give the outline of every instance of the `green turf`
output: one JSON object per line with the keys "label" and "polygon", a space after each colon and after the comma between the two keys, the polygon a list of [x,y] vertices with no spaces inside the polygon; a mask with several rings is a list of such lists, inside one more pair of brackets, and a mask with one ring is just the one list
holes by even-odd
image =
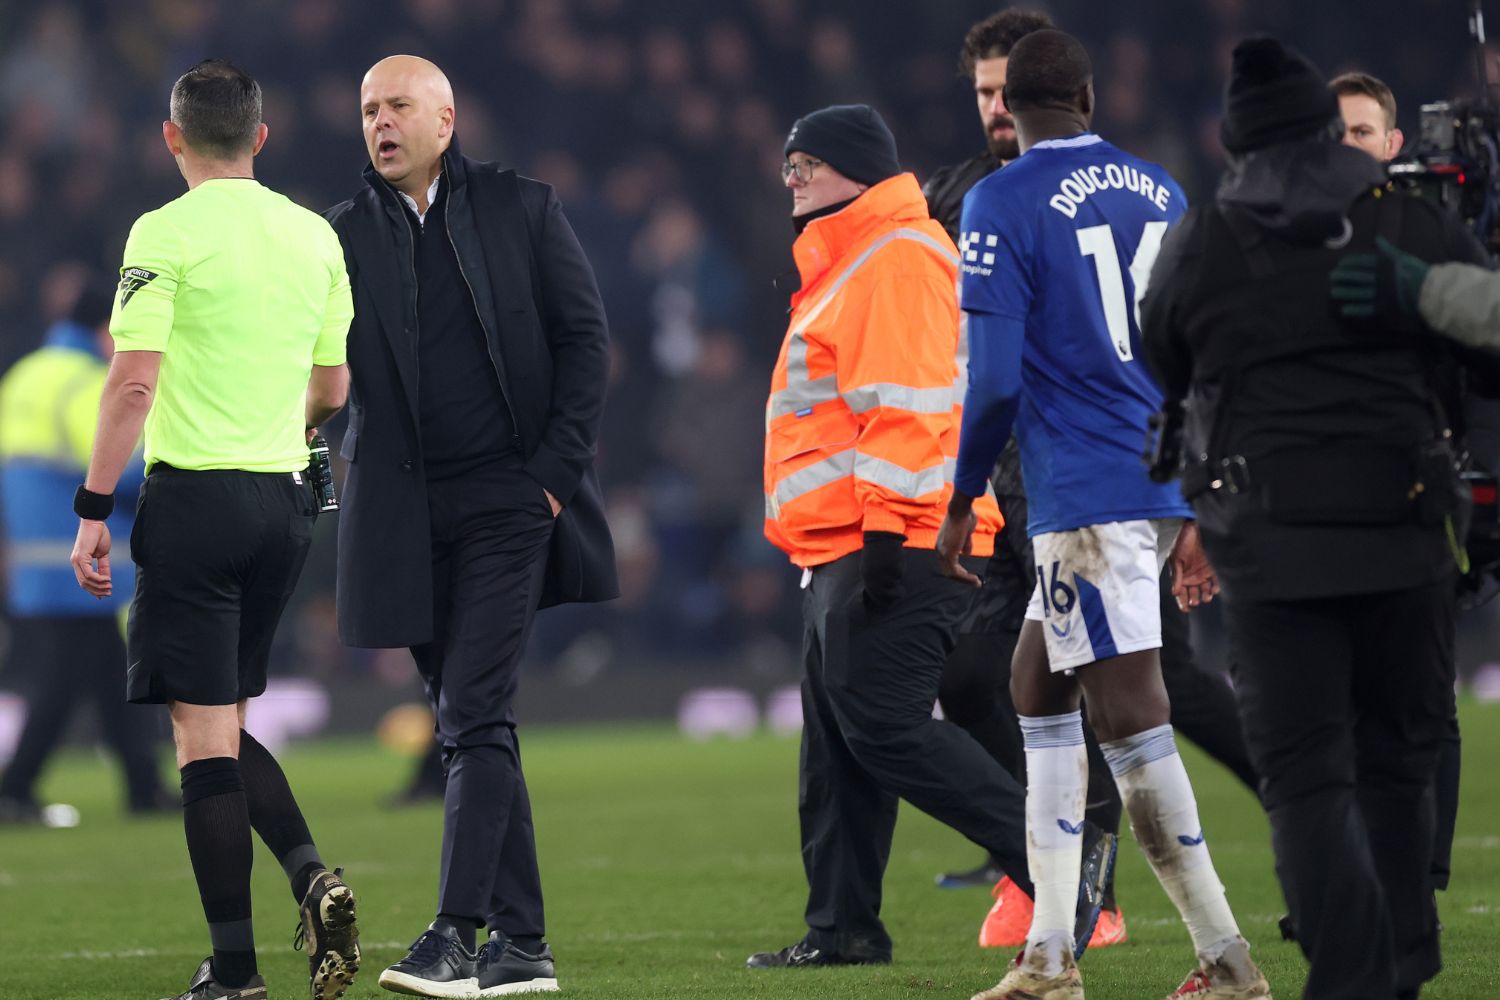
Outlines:
{"label": "green turf", "polygon": [[[796,740],[769,737],[691,745],[660,727],[539,729],[527,735],[526,748],[553,942],[565,992],[579,998],[963,998],[997,980],[1009,955],[978,950],[975,935],[990,898],[980,890],[938,891],[933,873],[977,861],[976,850],[914,810],[903,809],[886,881],[885,915],[896,944],[895,964],[882,968],[749,972],[742,965],[750,951],[784,946],[799,938],[803,888],[795,820]],[[78,804],[84,823],[72,831],[0,830],[0,998],[82,1000],[156,998],[180,990],[206,950],[206,937],[177,819],[128,822],[120,818],[113,769],[84,753],[57,762],[44,785],[49,797]],[[374,980],[432,917],[440,812],[435,806],[388,813],[377,802],[405,779],[409,763],[367,742],[336,742],[297,747],[283,757],[327,860],[345,866],[359,897],[366,970],[349,996],[383,997]],[[1500,997],[1497,919],[1500,891],[1500,706],[1465,705],[1465,783],[1452,890],[1441,899],[1448,969],[1426,993],[1428,1000]],[[1300,996],[1303,961],[1274,931],[1281,904],[1272,872],[1266,823],[1249,795],[1213,764],[1187,749],[1208,840],[1232,903],[1279,998]],[[1173,988],[1192,964],[1189,940],[1132,844],[1121,852],[1119,890],[1132,938],[1127,945],[1088,955],[1083,965],[1091,1000],[1155,1000]],[[278,866],[258,848],[254,890],[261,965],[275,1000],[305,997],[306,965],[289,947],[296,915]]]}

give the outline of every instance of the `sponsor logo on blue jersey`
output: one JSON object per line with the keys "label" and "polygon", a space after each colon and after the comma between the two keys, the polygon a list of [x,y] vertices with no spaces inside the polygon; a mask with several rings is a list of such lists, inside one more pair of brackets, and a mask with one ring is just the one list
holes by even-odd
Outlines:
{"label": "sponsor logo on blue jersey", "polygon": [[998,235],[991,233],[986,235],[976,231],[962,234],[960,242],[960,248],[962,259],[962,269],[966,274],[991,275],[996,257],[994,249],[998,244]]}

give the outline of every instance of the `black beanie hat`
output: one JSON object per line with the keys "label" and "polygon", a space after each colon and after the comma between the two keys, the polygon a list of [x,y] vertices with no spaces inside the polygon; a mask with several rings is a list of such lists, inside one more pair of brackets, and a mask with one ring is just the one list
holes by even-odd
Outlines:
{"label": "black beanie hat", "polygon": [[869,105],[835,105],[812,113],[800,119],[793,126],[785,142],[784,155],[799,151],[828,163],[840,173],[857,183],[873,185],[901,173],[894,136],[878,113]]}
{"label": "black beanie hat", "polygon": [[1230,153],[1239,154],[1270,145],[1311,137],[1327,126],[1339,113],[1338,100],[1317,68],[1301,53],[1265,36],[1242,40],[1233,51],[1221,133],[1222,146]]}

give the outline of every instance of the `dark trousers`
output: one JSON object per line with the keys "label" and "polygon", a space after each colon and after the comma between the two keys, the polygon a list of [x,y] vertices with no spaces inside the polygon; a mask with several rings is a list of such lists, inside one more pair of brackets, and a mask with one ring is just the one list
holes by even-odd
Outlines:
{"label": "dark trousers", "polygon": [[1384,1000],[1412,996],[1440,967],[1435,907],[1428,878],[1436,822],[1432,788],[1439,754],[1453,715],[1454,598],[1451,582],[1411,590],[1288,602],[1229,599],[1226,622],[1239,706],[1252,756],[1263,778],[1263,800],[1270,816],[1278,874],[1310,968],[1305,995],[1310,1000]]}
{"label": "dark trousers", "polygon": [[1435,891],[1447,889],[1450,881],[1453,843],[1456,832],[1456,821],[1459,808],[1462,746],[1458,722],[1456,714],[1449,722],[1440,753],[1434,790],[1436,800],[1437,818],[1436,833],[1431,870],[1431,884]]}
{"label": "dark trousers", "polygon": [[518,461],[509,461],[457,478],[428,484],[433,549],[435,637],[432,642],[411,648],[433,707],[447,774],[438,912],[483,922],[509,936],[543,936],[544,916],[530,802],[522,769],[513,705],[520,661],[540,597],[553,518],[541,486],[521,469]]}
{"label": "dark trousers", "polygon": [[0,796],[30,801],[34,794],[34,785],[46,761],[63,736],[74,710],[85,701],[96,704],[101,735],[123,764],[128,806],[138,809],[156,806],[163,790],[156,754],[158,710],[126,703],[124,682],[125,648],[115,617],[23,617],[14,621],[16,655],[28,657],[28,667],[35,680],[27,705],[26,722],[13,758],[0,783]]}
{"label": "dark trousers", "polygon": [[1179,610],[1171,593],[1171,575],[1168,569],[1162,573],[1161,592],[1162,646],[1160,656],[1163,678],[1170,702],[1170,722],[1176,730],[1226,768],[1254,794],[1259,794],[1259,774],[1251,758],[1237,709],[1234,692],[1222,673],[1210,673],[1199,667],[1190,642],[1189,616]]}
{"label": "dark trousers", "polygon": [[991,851],[1015,880],[1029,891],[1025,853],[1024,788],[960,728],[931,716],[945,659],[953,647],[956,625],[971,596],[967,586],[942,576],[931,551],[907,549],[904,564],[905,595],[889,610],[878,615],[864,608],[858,552],[816,569],[804,594],[804,680],[799,802],[803,860],[810,888],[806,917],[811,944],[830,952],[866,956],[889,955],[891,942],[880,919],[881,885],[896,822],[898,799],[903,799]]}

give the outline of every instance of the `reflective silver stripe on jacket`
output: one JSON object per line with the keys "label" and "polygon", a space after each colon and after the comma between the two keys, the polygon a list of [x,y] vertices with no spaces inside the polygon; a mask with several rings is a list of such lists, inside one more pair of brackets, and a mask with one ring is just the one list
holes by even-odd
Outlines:
{"label": "reflective silver stripe on jacket", "polygon": [[815,490],[850,476],[854,470],[856,452],[855,448],[848,448],[804,467],[784,477],[776,486],[774,492],[766,497],[766,517],[775,520],[782,505]]}
{"label": "reflective silver stripe on jacket", "polygon": [[854,261],[839,274],[816,304],[796,321],[789,332],[786,367],[787,387],[772,394],[767,411],[767,421],[838,398],[836,376],[828,376],[814,380],[808,377],[806,330],[835,299],[844,286],[876,252],[893,241],[908,240],[920,243],[935,251],[956,268],[960,259],[939,240],[916,229],[901,228],[880,236],[857,256]]}
{"label": "reflective silver stripe on jacket", "polygon": [[918,388],[892,383],[874,383],[845,391],[841,396],[852,412],[861,413],[879,407],[892,407],[916,413],[943,414],[951,411],[954,400],[953,396],[954,390],[952,386]]}
{"label": "reflective silver stripe on jacket", "polygon": [[880,486],[908,499],[915,499],[943,488],[954,476],[957,461],[948,458],[941,464],[914,471],[909,470],[883,459],[862,453],[851,447],[802,468],[782,479],[776,486],[774,495],[766,498],[766,516],[774,520],[782,506],[816,490],[851,476]]}

